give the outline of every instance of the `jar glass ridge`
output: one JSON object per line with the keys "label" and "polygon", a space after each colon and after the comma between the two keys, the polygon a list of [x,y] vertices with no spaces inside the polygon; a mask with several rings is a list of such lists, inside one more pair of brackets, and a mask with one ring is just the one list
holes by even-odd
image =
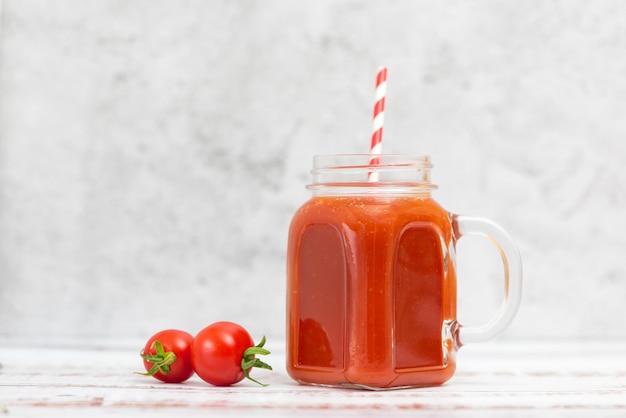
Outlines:
{"label": "jar glass ridge", "polygon": [[331,194],[390,193],[401,194],[426,193],[438,187],[430,182],[430,173],[432,165],[428,156],[417,155],[387,154],[373,156],[369,154],[341,154],[339,155],[318,155],[313,158],[312,181],[307,187],[314,195]]}

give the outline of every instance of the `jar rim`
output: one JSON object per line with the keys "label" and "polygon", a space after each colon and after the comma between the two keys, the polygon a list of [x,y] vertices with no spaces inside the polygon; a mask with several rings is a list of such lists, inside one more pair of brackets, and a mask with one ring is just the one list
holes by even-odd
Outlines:
{"label": "jar rim", "polygon": [[311,172],[314,181],[306,187],[315,194],[395,194],[422,194],[438,187],[430,182],[430,171],[432,167],[429,155],[407,154],[322,154],[313,156],[313,168]]}
{"label": "jar rim", "polygon": [[421,154],[399,154],[395,153],[385,154],[375,154],[354,153],[350,154],[319,154],[313,156],[313,169],[321,168],[358,167],[386,166],[405,165],[420,165],[424,168],[432,168],[431,160],[429,155]]}

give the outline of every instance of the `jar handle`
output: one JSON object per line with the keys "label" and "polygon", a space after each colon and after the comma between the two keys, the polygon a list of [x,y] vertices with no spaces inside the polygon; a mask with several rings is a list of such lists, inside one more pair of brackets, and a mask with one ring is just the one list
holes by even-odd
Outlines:
{"label": "jar handle", "polygon": [[500,253],[504,267],[504,299],[498,314],[484,325],[476,326],[467,326],[459,325],[457,339],[459,347],[465,344],[489,340],[497,335],[507,327],[514,317],[520,304],[522,292],[522,265],[520,253],[510,236],[497,224],[487,219],[457,215],[453,215],[453,225],[457,239],[465,235],[482,235],[492,241]]}

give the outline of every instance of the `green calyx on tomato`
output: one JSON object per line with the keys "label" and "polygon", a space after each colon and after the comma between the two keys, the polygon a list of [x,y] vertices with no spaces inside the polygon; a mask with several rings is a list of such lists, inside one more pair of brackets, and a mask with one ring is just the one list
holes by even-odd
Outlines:
{"label": "green calyx on tomato", "polygon": [[166,376],[170,371],[170,367],[177,359],[175,352],[166,352],[164,349],[160,341],[154,341],[151,348],[154,348],[155,352],[154,354],[141,352],[141,357],[152,364],[151,369],[142,375],[149,376],[154,376],[158,372]]}
{"label": "green calyx on tomato", "polygon": [[268,384],[261,383],[250,376],[250,371],[253,367],[265,369],[272,370],[272,367],[254,356],[257,355],[267,355],[271,352],[263,347],[267,341],[264,335],[261,341],[256,346],[250,347],[245,350],[241,362],[241,367],[246,378],[262,386],[268,386]]}

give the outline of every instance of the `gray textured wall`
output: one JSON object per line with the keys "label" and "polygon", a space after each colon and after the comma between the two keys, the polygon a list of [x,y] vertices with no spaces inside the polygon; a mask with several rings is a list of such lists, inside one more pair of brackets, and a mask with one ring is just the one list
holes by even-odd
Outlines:
{"label": "gray textured wall", "polygon": [[[525,263],[525,292],[521,311],[505,337],[626,337],[622,309],[626,296],[626,171],[622,168],[626,151],[626,3],[618,1],[323,1],[3,0],[0,42],[0,335],[21,338],[137,338],[167,326],[195,331],[218,318],[243,322],[256,336],[284,334],[284,261],[288,223],[293,212],[305,199],[312,154],[368,152],[375,70],[381,64],[390,68],[384,151],[431,154],[435,164],[436,199],[453,212],[491,217],[505,227],[519,244]],[[494,313],[501,295],[497,253],[476,238],[459,247],[461,320],[480,322]]]}

